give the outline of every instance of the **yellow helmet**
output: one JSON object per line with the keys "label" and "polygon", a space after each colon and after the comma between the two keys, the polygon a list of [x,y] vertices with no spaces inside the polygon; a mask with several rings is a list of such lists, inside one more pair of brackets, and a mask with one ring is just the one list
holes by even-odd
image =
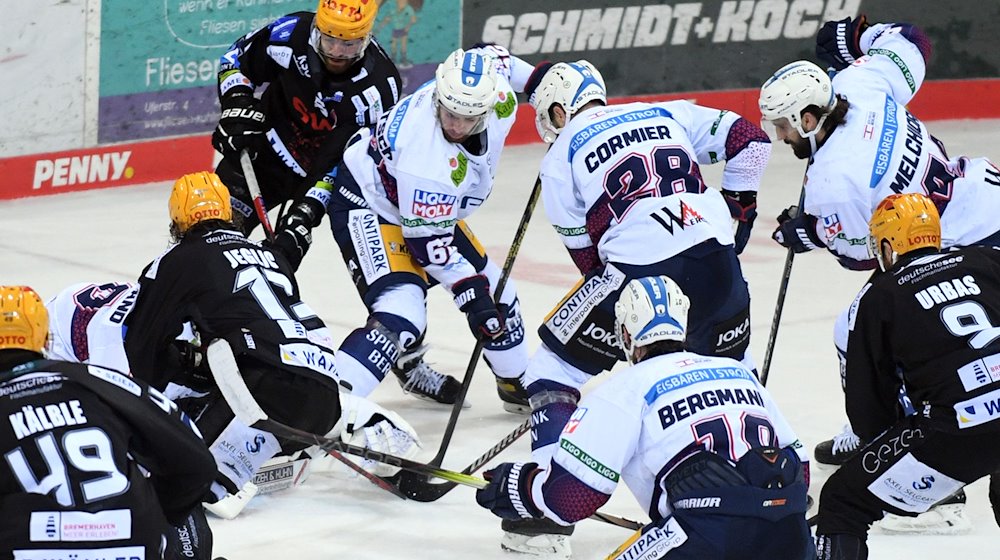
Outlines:
{"label": "yellow helmet", "polygon": [[181,233],[186,232],[190,227],[199,222],[212,219],[227,221],[232,221],[232,211],[229,191],[216,174],[211,172],[197,172],[184,175],[175,182],[170,196],[169,205],[170,217]]}
{"label": "yellow helmet", "polygon": [[368,37],[373,27],[378,9],[378,0],[320,0],[316,11],[315,26],[322,34],[344,40],[360,39]]}
{"label": "yellow helmet", "polygon": [[28,287],[24,286],[0,286],[0,349],[23,349],[41,353],[45,346],[48,335],[49,323],[48,312],[38,294]]}
{"label": "yellow helmet", "polygon": [[[869,247],[872,253],[878,261],[880,268],[885,271],[895,264],[899,256],[920,248],[928,248],[941,249],[941,229],[939,212],[929,198],[918,193],[888,195],[877,207],[869,223],[870,228]],[[887,242],[890,249],[888,256],[882,249]]]}

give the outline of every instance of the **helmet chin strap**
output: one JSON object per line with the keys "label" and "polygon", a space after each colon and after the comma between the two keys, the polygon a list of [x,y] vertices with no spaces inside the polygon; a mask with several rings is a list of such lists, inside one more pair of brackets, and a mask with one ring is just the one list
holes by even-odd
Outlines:
{"label": "helmet chin strap", "polygon": [[829,114],[823,114],[818,120],[814,129],[808,133],[805,133],[799,124],[798,131],[803,138],[808,138],[810,146],[810,154],[814,156],[819,146],[816,137],[826,119]]}

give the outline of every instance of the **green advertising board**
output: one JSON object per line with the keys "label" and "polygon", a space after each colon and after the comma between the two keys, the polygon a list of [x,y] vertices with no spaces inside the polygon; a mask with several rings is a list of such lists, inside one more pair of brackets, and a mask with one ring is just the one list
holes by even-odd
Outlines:
{"label": "green advertising board", "polygon": [[[101,38],[98,139],[101,143],[205,132],[214,128],[219,112],[215,89],[219,58],[236,39],[292,12],[316,10],[317,0],[163,0],[156,2],[136,2],[132,0],[103,0],[101,6]],[[433,2],[410,0],[384,0],[374,27],[376,36],[400,67],[407,93],[432,76],[434,65],[459,46],[460,0],[437,0]]]}

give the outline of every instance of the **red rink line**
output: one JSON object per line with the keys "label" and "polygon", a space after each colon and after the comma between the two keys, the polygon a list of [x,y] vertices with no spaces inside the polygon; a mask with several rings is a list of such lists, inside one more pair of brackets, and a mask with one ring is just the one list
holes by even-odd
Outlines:
{"label": "red rink line", "polygon": [[[0,200],[173,180],[185,173],[211,169],[214,152],[208,135],[192,136],[112,145],[53,153],[31,155],[0,159]],[[981,79],[977,80],[947,80],[926,82],[909,109],[922,120],[1000,118],[1000,79]],[[758,89],[712,91],[620,98],[612,98],[611,102],[656,101],[687,99],[703,105],[737,112],[755,122],[760,119],[757,107]],[[508,140],[509,144],[538,143],[531,106],[523,104]]]}

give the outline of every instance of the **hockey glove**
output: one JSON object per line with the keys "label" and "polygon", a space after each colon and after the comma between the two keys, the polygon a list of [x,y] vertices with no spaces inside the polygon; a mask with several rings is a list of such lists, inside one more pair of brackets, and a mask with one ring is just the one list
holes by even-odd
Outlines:
{"label": "hockey glove", "polygon": [[222,98],[222,112],[220,120],[212,136],[212,141],[214,148],[225,156],[238,155],[243,149],[247,150],[251,158],[255,158],[259,150],[265,143],[266,119],[265,114],[259,109],[260,102],[252,94],[241,93]]}
{"label": "hockey glove", "polygon": [[538,464],[533,462],[527,463],[504,463],[484,473],[484,478],[489,481],[489,485],[476,491],[476,500],[479,505],[491,511],[500,518],[513,520],[536,518],[540,518],[544,515],[534,504],[530,495],[532,479],[538,471]]}
{"label": "hockey glove", "polygon": [[466,314],[471,331],[480,340],[490,340],[499,338],[504,333],[504,316],[494,303],[489,293],[489,282],[485,276],[477,275],[459,281],[453,285],[454,300],[457,307]]}
{"label": "hockey glove", "polygon": [[848,17],[838,21],[828,21],[822,26],[817,35],[816,54],[818,58],[829,66],[839,71],[847,67],[857,59],[864,55],[860,47],[860,39],[865,30],[870,26],[865,15],[861,15],[854,19]]}
{"label": "hockey glove", "polygon": [[738,222],[735,234],[735,250],[737,254],[742,253],[749,240],[753,224],[757,216],[757,193],[753,191],[736,192],[723,189],[722,193],[728,205],[732,218]]}
{"label": "hockey glove", "polygon": [[798,207],[793,205],[784,210],[777,218],[779,225],[771,236],[774,240],[784,247],[792,249],[794,253],[804,253],[821,247],[825,244],[818,236],[816,230],[817,218],[800,211]]}
{"label": "hockey glove", "polygon": [[275,233],[273,247],[284,254],[295,272],[299,267],[312,242],[311,230],[321,222],[325,210],[322,203],[307,195],[290,209],[282,218]]}

